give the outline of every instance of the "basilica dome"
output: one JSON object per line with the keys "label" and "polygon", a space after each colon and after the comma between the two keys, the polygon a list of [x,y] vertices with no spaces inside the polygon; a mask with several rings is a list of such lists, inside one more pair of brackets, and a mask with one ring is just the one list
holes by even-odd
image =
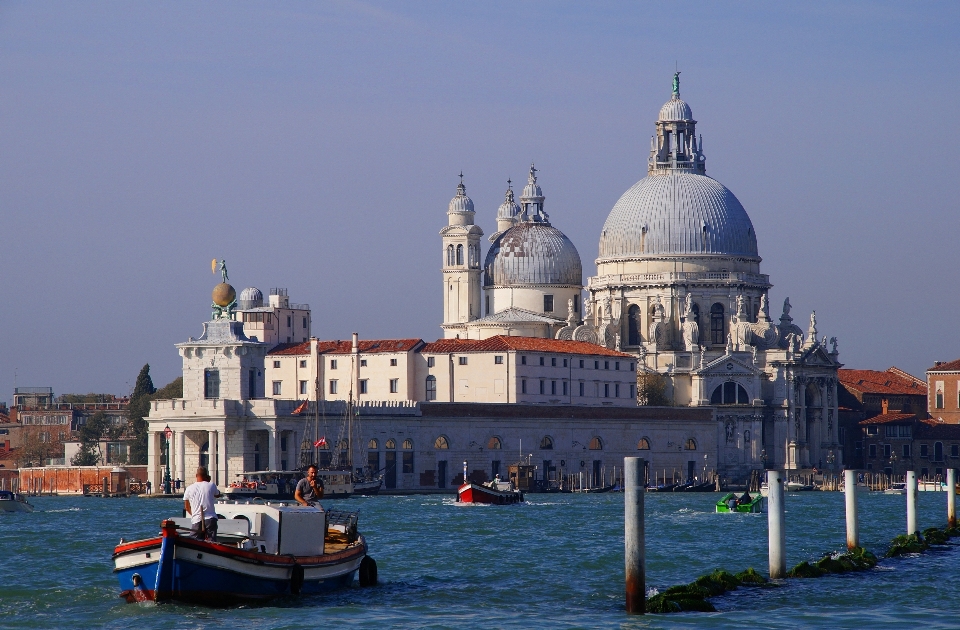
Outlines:
{"label": "basilica dome", "polygon": [[516,286],[542,284],[547,285],[573,285],[578,286],[582,284],[582,268],[580,256],[572,242],[560,231],[547,223],[524,221],[510,228],[498,237],[488,251],[484,265],[484,286]]}
{"label": "basilica dome", "polygon": [[623,258],[638,258],[662,255],[690,255],[703,254],[750,257],[758,257],[756,235],[749,217],[741,204],[731,191],[712,178],[691,172],[673,171],[646,176],[621,196],[608,216],[602,230],[599,248],[600,259]]}

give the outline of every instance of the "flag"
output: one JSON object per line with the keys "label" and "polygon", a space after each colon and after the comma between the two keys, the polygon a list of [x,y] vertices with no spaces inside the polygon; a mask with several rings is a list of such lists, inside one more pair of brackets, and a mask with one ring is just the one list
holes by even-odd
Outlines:
{"label": "flag", "polygon": [[292,415],[298,415],[303,413],[307,410],[308,404],[308,400],[306,400],[296,407],[296,409],[292,413]]}
{"label": "flag", "polygon": [[318,447],[325,446],[327,442],[326,441],[325,437],[321,437],[320,439],[315,442],[314,443],[314,447]]}

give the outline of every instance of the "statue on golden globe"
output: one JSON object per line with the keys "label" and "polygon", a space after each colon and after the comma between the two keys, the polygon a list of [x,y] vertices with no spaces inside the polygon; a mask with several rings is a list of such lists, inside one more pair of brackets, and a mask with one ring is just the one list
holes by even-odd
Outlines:
{"label": "statue on golden globe", "polygon": [[[223,319],[234,319],[237,302],[237,296],[235,288],[228,283],[228,274],[225,259],[221,259],[219,263],[222,281],[213,288],[212,295],[212,320]],[[218,265],[218,261],[214,258],[211,265],[212,273],[216,273]]]}

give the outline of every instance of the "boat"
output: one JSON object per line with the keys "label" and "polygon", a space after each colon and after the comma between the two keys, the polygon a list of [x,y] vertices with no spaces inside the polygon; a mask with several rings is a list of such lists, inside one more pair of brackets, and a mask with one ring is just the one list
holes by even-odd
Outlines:
{"label": "boat", "polygon": [[457,501],[461,503],[475,503],[499,505],[518,504],[524,501],[523,492],[515,487],[511,481],[500,481],[498,477],[491,481],[483,483],[474,483],[467,481],[467,463],[464,462],[464,483],[458,488]]}
{"label": "boat", "polygon": [[357,530],[357,513],[325,511],[320,507],[281,503],[219,501],[216,505],[218,528],[217,542],[196,539],[191,536],[189,518],[172,518],[162,521],[159,536],[129,542],[121,541],[114,551],[113,558],[122,598],[129,602],[179,602],[217,606],[266,601],[282,596],[317,593],[351,585],[358,573],[361,586],[377,584],[376,562],[367,555],[367,542]]}
{"label": "boat", "polygon": [[940,481],[918,480],[917,485],[918,491],[925,491],[946,492],[948,487],[946,482]]}
{"label": "boat", "polygon": [[785,490],[789,492],[811,491],[815,489],[815,486],[811,484],[805,484],[801,482],[797,481],[788,481],[785,485]]}
{"label": "boat", "polygon": [[[299,471],[254,471],[236,474],[237,479],[221,491],[226,500],[249,500],[254,499],[277,500],[286,500],[293,499],[297,483],[304,475]],[[354,485],[349,471],[333,470],[317,470],[317,477],[324,482],[324,499],[338,499],[350,497],[354,491]]]}
{"label": "boat", "polygon": [[21,494],[5,490],[0,491],[0,512],[23,512],[28,513],[34,511],[34,506],[27,502],[26,498]]}
{"label": "boat", "polygon": [[728,493],[716,502],[716,513],[723,513],[735,512],[744,513],[762,513],[763,495],[759,493],[752,495],[747,494],[752,498],[749,502],[740,502],[738,496],[734,493]]}
{"label": "boat", "polygon": [[897,495],[902,494],[906,494],[906,483],[891,483],[890,487],[883,491],[884,494],[892,494]]}
{"label": "boat", "polygon": [[377,495],[383,484],[383,475],[381,474],[371,479],[358,475],[354,475],[352,483],[353,485],[353,495],[370,496]]}

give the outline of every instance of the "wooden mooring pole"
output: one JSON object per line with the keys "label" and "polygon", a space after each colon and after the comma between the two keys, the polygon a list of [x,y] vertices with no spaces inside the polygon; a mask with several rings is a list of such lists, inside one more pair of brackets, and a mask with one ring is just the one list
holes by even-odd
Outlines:
{"label": "wooden mooring pole", "polygon": [[917,533],[917,520],[916,516],[917,498],[917,480],[915,471],[908,471],[906,474],[906,490],[907,512],[907,534],[909,535]]}
{"label": "wooden mooring pole", "polygon": [[641,614],[645,613],[645,587],[644,500],[645,489],[643,483],[644,459],[634,457],[625,457],[624,463],[625,545],[625,571],[626,609],[628,613]]}
{"label": "wooden mooring pole", "polygon": [[784,503],[784,492],[782,472],[777,471],[768,471],[767,475],[768,489],[768,538],[769,574],[771,579],[781,579],[786,577],[785,534]]}
{"label": "wooden mooring pole", "polygon": [[852,550],[859,547],[859,536],[857,506],[856,470],[844,470],[846,518],[846,538],[847,548]]}
{"label": "wooden mooring pole", "polygon": [[956,469],[952,468],[947,470],[947,508],[948,526],[952,528],[956,527],[957,523],[956,510]]}

